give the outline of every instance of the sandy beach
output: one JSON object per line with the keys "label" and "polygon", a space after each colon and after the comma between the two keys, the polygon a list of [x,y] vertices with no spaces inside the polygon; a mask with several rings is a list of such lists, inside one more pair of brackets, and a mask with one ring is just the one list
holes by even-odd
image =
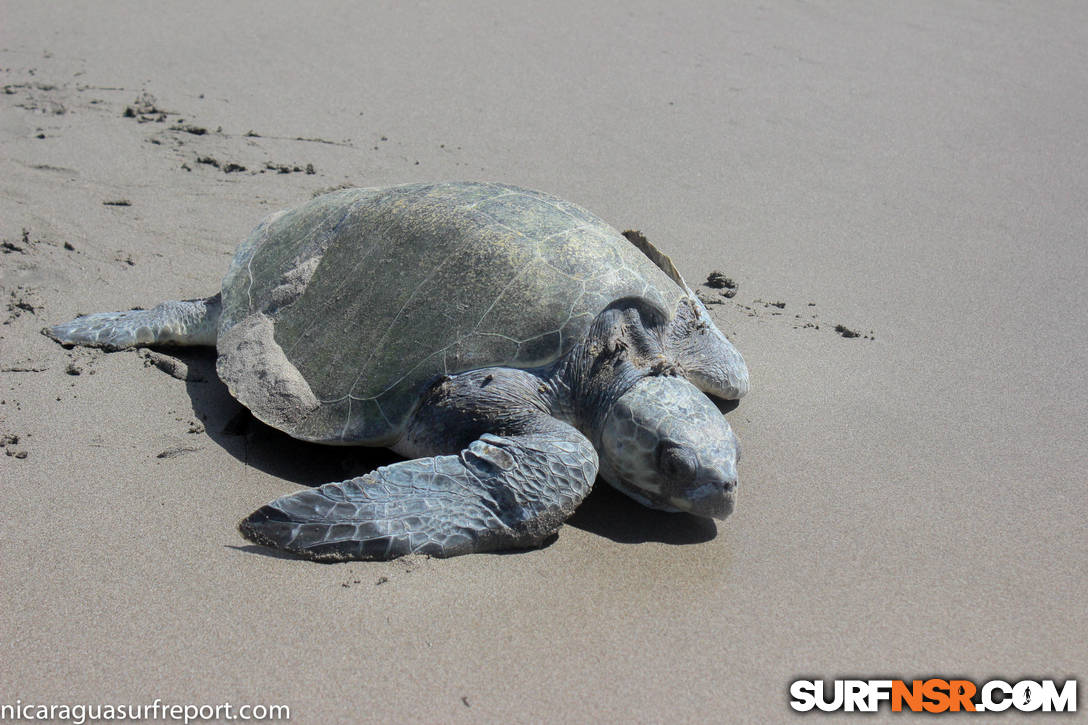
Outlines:
{"label": "sandy beach", "polygon": [[[541,722],[754,723],[806,718],[788,705],[793,680],[852,678],[1074,679],[1088,676],[1088,508],[1084,494],[1088,456],[1088,74],[1088,7],[1077,3],[714,3],[287,3],[47,3],[6,0],[0,10],[0,368],[0,703],[287,704],[293,722]],[[38,331],[76,315],[214,294],[237,245],[264,216],[331,188],[456,179],[499,181],[543,190],[588,207],[619,229],[640,229],[711,299],[711,315],[746,357],[753,389],[727,416],[743,445],[737,510],[724,522],[647,510],[601,483],[548,547],[519,553],[324,565],[275,554],[241,538],[237,522],[270,499],[397,460],[388,451],[306,445],[253,421],[216,378],[211,350],[106,352],[61,348]],[[732,299],[700,284],[716,269],[738,282]],[[919,719],[883,709],[874,721]],[[840,711],[830,721],[866,719]]]}

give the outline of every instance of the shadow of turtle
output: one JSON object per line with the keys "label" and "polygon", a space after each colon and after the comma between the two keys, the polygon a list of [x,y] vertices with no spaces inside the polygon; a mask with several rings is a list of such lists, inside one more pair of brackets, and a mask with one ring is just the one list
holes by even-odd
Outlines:
{"label": "shadow of turtle", "polygon": [[[206,434],[217,444],[243,463],[272,476],[310,487],[360,476],[380,466],[389,465],[405,459],[386,449],[361,446],[332,446],[300,441],[261,422],[232,397],[215,372],[215,352],[210,349],[158,349],[158,353],[177,359],[188,367],[187,390],[195,414],[204,424]],[[713,520],[682,513],[668,513],[644,507],[598,479],[592,492],[566,523],[619,543],[640,543],[650,541],[679,545],[702,543],[716,537],[717,530]],[[254,501],[255,509],[266,501]]]}
{"label": "shadow of turtle", "polygon": [[[261,422],[231,396],[227,388],[216,375],[214,350],[208,349],[169,349],[157,348],[157,352],[177,359],[188,367],[189,375],[185,382],[194,414],[203,422],[207,436],[241,462],[265,473],[300,485],[313,487],[362,475],[380,466],[392,464],[404,459],[388,449],[359,446],[333,446],[301,441]],[[254,509],[265,501],[255,502]]]}

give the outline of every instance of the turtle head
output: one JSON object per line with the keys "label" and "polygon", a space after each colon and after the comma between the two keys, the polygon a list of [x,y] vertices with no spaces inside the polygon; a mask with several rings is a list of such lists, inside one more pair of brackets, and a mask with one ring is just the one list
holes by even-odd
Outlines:
{"label": "turtle head", "polygon": [[658,375],[642,378],[615,402],[605,418],[601,430],[599,451],[601,476],[613,486],[646,506],[667,511],[682,511],[722,520],[732,512],[737,481],[736,464],[739,458],[738,440],[720,411],[699,389],[682,377]]}

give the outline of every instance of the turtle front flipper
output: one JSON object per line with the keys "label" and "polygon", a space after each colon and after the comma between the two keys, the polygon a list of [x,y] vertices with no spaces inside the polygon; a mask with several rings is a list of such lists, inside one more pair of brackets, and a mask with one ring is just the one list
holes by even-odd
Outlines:
{"label": "turtle front flipper", "polygon": [[725,400],[735,400],[744,396],[749,390],[749,373],[743,357],[737,349],[713,323],[705,306],[692,295],[679,302],[677,313],[665,336],[664,345],[666,352],[679,363],[684,376],[704,392]]}
{"label": "turtle front flipper", "polygon": [[458,454],[421,458],[388,466],[351,480],[329,484],[275,500],[241,521],[240,530],[250,540],[320,561],[359,559],[390,559],[413,553],[444,557],[486,551],[537,546],[557,530],[589,492],[598,470],[598,455],[588,439],[572,427],[550,418],[546,431],[510,436],[484,434]]}

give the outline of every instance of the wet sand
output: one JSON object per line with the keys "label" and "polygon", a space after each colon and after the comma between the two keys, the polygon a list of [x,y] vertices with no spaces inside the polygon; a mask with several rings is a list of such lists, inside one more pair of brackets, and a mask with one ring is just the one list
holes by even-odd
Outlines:
{"label": "wet sand", "polygon": [[[800,677],[1082,677],[1087,673],[1085,471],[1088,467],[1088,253],[1088,97],[1083,6],[918,3],[892,10],[830,2],[812,5],[557,3],[537,7],[259,3],[166,5],[5,3],[0,36],[0,436],[2,698],[25,703],[286,703],[296,722],[772,722],[789,718],[788,683]],[[496,180],[545,190],[587,206],[621,229],[638,229],[669,254],[692,286],[719,269],[738,285],[711,313],[748,360],[753,390],[728,417],[744,445],[737,511],[724,523],[648,511],[601,485],[549,547],[520,554],[324,565],[277,556],[242,539],[236,522],[265,502],[301,487],[349,477],[392,459],[386,452],[305,446],[249,420],[217,380],[209,353],[176,353],[185,370],[140,353],[60,349],[37,330],[78,314],[214,293],[237,244],[262,217],[332,187],[449,179]]]}

